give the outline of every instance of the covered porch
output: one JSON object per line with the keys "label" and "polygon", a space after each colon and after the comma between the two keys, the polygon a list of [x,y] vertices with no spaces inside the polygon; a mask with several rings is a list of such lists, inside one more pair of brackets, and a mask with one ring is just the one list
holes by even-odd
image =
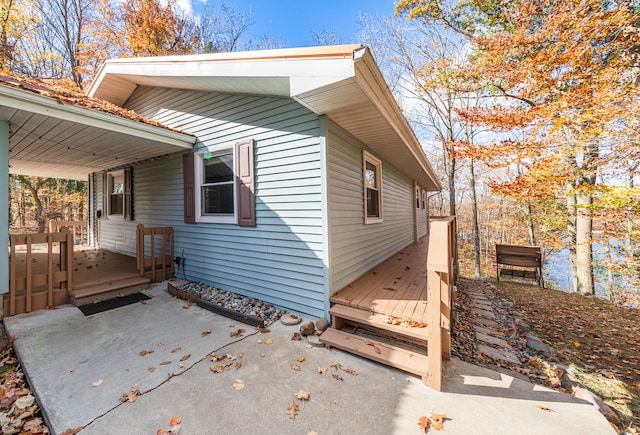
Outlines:
{"label": "covered porch", "polygon": [[[90,98],[76,92],[52,89],[39,83],[0,76],[0,185],[7,186],[9,174],[80,180],[89,180],[88,174],[119,168],[152,158],[191,149],[195,140],[193,136],[169,129],[157,123],[99,100]],[[40,234],[28,243],[26,239],[0,250],[0,295],[8,295],[13,282],[14,288],[23,287],[26,299],[24,306],[28,311],[34,307],[27,294],[39,285],[46,285],[46,306],[52,306],[70,296],[74,285],[86,285],[75,279],[90,280],[109,274],[102,263],[88,269],[78,265],[87,251],[73,255],[75,241],[68,242],[63,234],[48,240],[48,234]],[[13,270],[10,265],[10,251],[20,245],[36,245],[43,242],[52,259],[40,262],[33,250],[22,266],[16,263]],[[92,230],[102,210],[89,206],[89,244],[96,245],[97,241]],[[7,207],[0,214],[0,239],[10,240]],[[0,203],[9,204],[8,189],[0,189]],[[54,246],[60,243],[66,244],[63,254],[53,254]],[[47,274],[34,274],[33,267],[45,265]],[[10,279],[21,267],[25,269],[25,277]],[[13,311],[18,307],[14,297],[3,297],[0,301],[14,302]],[[141,269],[135,257],[131,257],[135,268]],[[115,264],[124,266],[123,262],[116,260]],[[32,303],[39,304],[37,297]],[[53,264],[59,264],[54,271]],[[74,272],[80,275],[74,279]],[[18,281],[25,284],[18,287]],[[27,256],[29,248],[24,248]]]}

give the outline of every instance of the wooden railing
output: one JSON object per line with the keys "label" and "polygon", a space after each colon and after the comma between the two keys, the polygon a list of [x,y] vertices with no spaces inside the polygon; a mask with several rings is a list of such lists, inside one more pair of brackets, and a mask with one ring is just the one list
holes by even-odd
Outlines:
{"label": "wooden railing", "polygon": [[423,382],[428,386],[439,391],[442,387],[442,360],[451,358],[451,313],[453,305],[453,289],[456,278],[455,268],[457,251],[457,232],[455,215],[448,217],[440,217],[431,220],[430,229],[429,245],[427,259],[427,291],[428,341],[427,346],[428,372],[423,378]]}
{"label": "wooden railing", "polygon": [[[14,235],[10,235],[9,284],[9,294],[4,296],[4,315],[9,316],[64,304],[68,302],[68,291],[70,291],[73,280],[73,253],[74,239],[73,233],[66,231],[61,232]],[[42,269],[34,257],[33,244],[47,244],[47,259],[44,273],[38,273]],[[24,253],[24,270],[18,271],[19,257],[22,257],[22,252],[17,253],[16,246],[26,245]],[[54,263],[53,246],[59,242],[59,265]]]}
{"label": "wooden railing", "polygon": [[[153,282],[169,279],[174,277],[174,265],[173,261],[174,245],[174,233],[172,227],[152,227],[146,228],[141,224],[137,225],[136,244],[136,252],[137,266],[140,276],[149,278]],[[156,238],[160,238],[158,243]]]}
{"label": "wooden railing", "polygon": [[51,233],[60,231],[66,228],[72,233],[74,242],[81,244],[88,244],[88,224],[86,220],[83,221],[49,221],[49,232]]}

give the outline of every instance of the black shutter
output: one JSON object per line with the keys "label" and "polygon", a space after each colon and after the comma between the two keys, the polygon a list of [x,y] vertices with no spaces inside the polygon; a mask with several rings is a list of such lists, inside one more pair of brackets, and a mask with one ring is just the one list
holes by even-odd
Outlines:
{"label": "black shutter", "polygon": [[133,220],[133,211],[132,188],[132,168],[129,167],[124,169],[124,190],[123,201],[124,219],[129,221]]}
{"label": "black shutter", "polygon": [[183,155],[183,171],[184,193],[184,222],[188,224],[196,224],[195,207],[195,190],[194,157],[194,153],[187,153]]}

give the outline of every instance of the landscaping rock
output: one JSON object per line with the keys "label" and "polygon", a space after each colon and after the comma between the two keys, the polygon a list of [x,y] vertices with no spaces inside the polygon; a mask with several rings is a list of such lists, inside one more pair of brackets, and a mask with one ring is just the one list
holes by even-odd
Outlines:
{"label": "landscaping rock", "polygon": [[538,338],[534,335],[528,334],[526,337],[526,347],[534,351],[539,352],[546,354],[550,354],[551,350],[550,346],[544,343]]}
{"label": "landscaping rock", "polygon": [[560,377],[561,381],[561,385],[564,389],[570,393],[575,389],[583,387],[579,382],[575,376],[573,368],[558,364],[556,364],[556,369],[560,371],[561,373]]}
{"label": "landscaping rock", "polygon": [[521,319],[517,319],[516,318],[515,323],[520,329],[523,333],[527,333],[531,331],[531,329],[529,325]]}
{"label": "landscaping rock", "polygon": [[309,344],[315,347],[323,347],[326,345],[320,341],[320,337],[318,335],[314,334],[313,335],[309,335],[306,337],[308,344]]}
{"label": "landscaping rock", "polygon": [[321,318],[316,321],[316,328],[318,331],[323,332],[330,326],[328,321],[325,318]]}
{"label": "landscaping rock", "polygon": [[302,322],[302,318],[299,316],[291,313],[287,313],[282,315],[281,319],[280,319],[282,324],[288,326],[296,325]]}
{"label": "landscaping rock", "polygon": [[300,327],[300,334],[303,336],[307,336],[314,335],[315,333],[315,325],[313,321],[309,321],[308,323],[304,324]]}

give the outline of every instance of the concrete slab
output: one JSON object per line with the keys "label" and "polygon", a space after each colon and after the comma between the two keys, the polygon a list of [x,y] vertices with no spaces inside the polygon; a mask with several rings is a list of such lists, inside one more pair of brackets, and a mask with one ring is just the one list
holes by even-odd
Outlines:
{"label": "concrete slab", "polygon": [[[230,324],[235,322],[179,300],[171,300],[165,285],[152,287],[146,293],[153,298],[143,305],[138,303],[86,317],[76,307],[68,306],[16,316],[4,319],[8,334],[15,337],[14,347],[44,412],[45,417],[53,433],[61,433],[68,429],[83,426],[120,405],[119,397],[137,384],[142,392],[147,392],[166,382],[170,373],[178,374],[204,358],[211,352],[239,339],[230,337]],[[242,328],[248,331],[244,336],[257,333],[254,328],[238,323],[235,329]],[[104,381],[99,387],[92,387],[93,382]],[[178,361],[187,354],[192,355],[184,361]],[[212,330],[210,334],[203,336],[202,331]],[[154,351],[142,356],[141,351]]]}
{"label": "concrete slab", "polygon": [[[568,434],[615,433],[603,416],[589,403],[508,376],[455,360],[445,363],[444,393],[426,388],[419,378],[335,349],[307,347],[304,340],[291,342],[290,338],[297,326],[272,325],[270,333],[231,339],[228,319],[192,308],[183,309],[184,301],[170,301],[168,296],[154,291],[154,298],[145,305],[126,306],[101,317],[83,319],[73,315],[59,315],[46,326],[41,320],[36,327],[17,326],[16,346],[47,416],[55,420],[54,434],[83,425],[82,435],[123,433],[147,435],[167,426],[172,416],[182,417],[182,434],[244,434],[253,433],[304,434],[315,431],[321,434],[418,434],[418,419],[433,413],[446,413],[445,431],[449,434]],[[233,354],[242,365],[237,370],[234,364],[220,374],[209,370],[214,364],[206,355],[212,352]],[[133,403],[120,403],[118,397],[136,382],[145,393]],[[310,392],[309,402],[300,402],[293,396],[301,389]],[[287,410],[293,400],[300,408],[295,420],[290,419]],[[178,367],[178,357],[188,352],[192,354],[183,370]],[[244,381],[245,388],[236,391],[233,386],[237,379]],[[101,387],[90,387],[99,377],[105,381]],[[139,351],[154,348],[154,353],[141,357]],[[213,333],[203,338],[200,332],[210,328]],[[181,352],[171,354],[170,348],[181,346]],[[158,365],[163,360],[173,361],[168,367]],[[317,367],[327,367],[326,374],[320,374]],[[299,372],[291,368],[292,362],[301,367]],[[147,371],[150,366],[156,367],[154,374]],[[337,362],[343,369],[330,368]],[[553,411],[544,411],[537,406],[547,407]],[[342,369],[355,370],[356,376]],[[168,371],[176,375],[167,380]]]}

